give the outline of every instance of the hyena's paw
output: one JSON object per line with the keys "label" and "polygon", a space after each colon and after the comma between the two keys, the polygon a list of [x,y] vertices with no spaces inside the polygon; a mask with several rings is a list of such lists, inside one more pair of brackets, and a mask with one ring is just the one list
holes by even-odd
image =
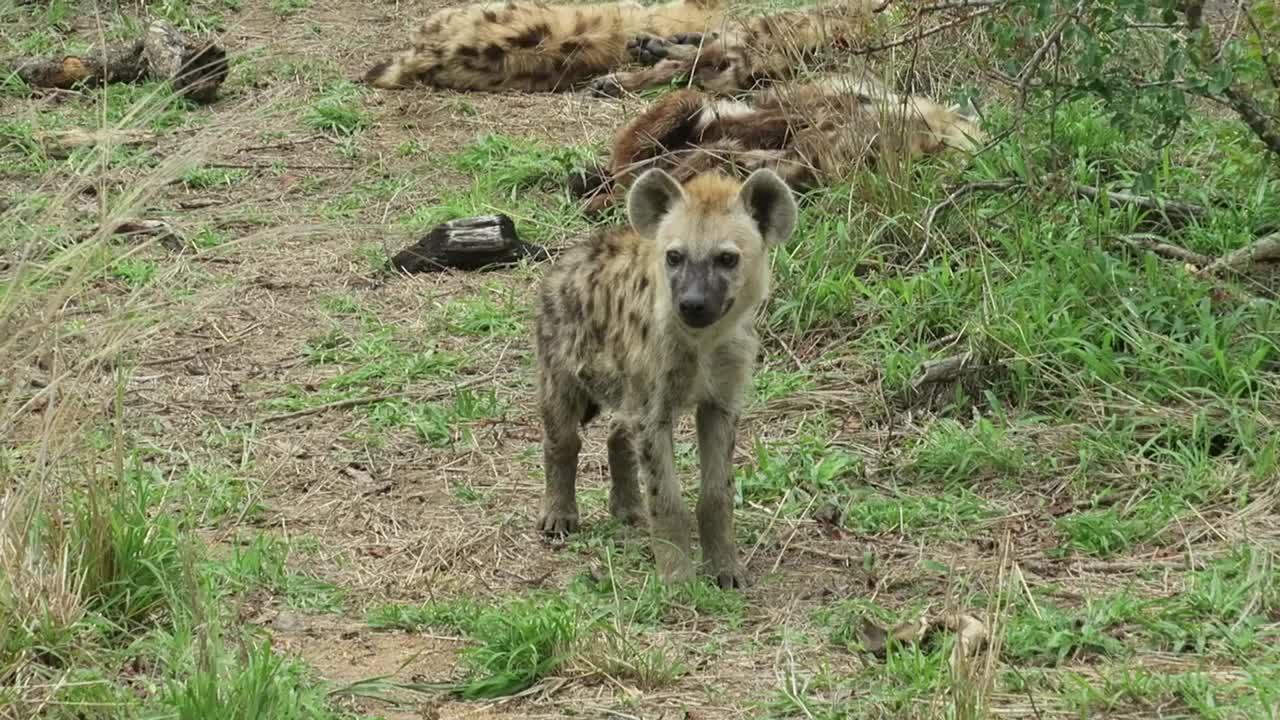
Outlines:
{"label": "hyena's paw", "polygon": [[632,60],[641,64],[650,65],[668,57],[671,51],[672,42],[654,35],[642,34],[630,39],[627,44],[627,51]]}
{"label": "hyena's paw", "polygon": [[593,79],[587,88],[588,92],[591,96],[604,98],[616,98],[621,97],[624,93],[624,89],[620,81],[616,75],[610,74]]}
{"label": "hyena's paw", "polygon": [[580,525],[579,515],[577,511],[549,510],[544,513],[538,523],[538,528],[544,535],[560,537],[576,531]]}
{"label": "hyena's paw", "polygon": [[720,565],[713,563],[709,563],[706,569],[708,574],[720,589],[745,589],[748,583],[745,569],[736,562]]}
{"label": "hyena's paw", "polygon": [[645,522],[645,515],[643,507],[640,503],[628,501],[616,501],[611,497],[609,505],[609,509],[611,516],[621,523],[633,526],[643,526]]}

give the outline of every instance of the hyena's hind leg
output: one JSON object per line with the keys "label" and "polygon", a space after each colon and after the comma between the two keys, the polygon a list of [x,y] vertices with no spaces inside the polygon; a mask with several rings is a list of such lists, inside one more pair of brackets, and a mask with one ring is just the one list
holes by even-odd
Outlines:
{"label": "hyena's hind leg", "polygon": [[539,401],[543,427],[543,441],[545,485],[539,529],[548,535],[561,535],[578,530],[580,519],[576,496],[576,475],[581,442],[578,424],[585,424],[599,409],[580,389],[570,382],[540,379]]}
{"label": "hyena's hind leg", "polygon": [[629,429],[624,422],[615,421],[611,427],[607,445],[611,487],[609,498],[609,509],[612,516],[622,523],[637,525],[644,523],[644,508],[638,482],[638,467]]}

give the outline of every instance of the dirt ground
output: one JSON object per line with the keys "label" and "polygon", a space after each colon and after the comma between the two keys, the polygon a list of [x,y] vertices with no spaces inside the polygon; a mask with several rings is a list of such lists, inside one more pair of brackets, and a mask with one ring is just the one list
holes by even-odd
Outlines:
{"label": "dirt ground", "polygon": [[[452,677],[462,639],[449,634],[371,630],[364,613],[380,605],[465,597],[491,599],[564,586],[598,561],[597,548],[547,541],[534,532],[541,483],[540,427],[530,405],[531,349],[527,333],[481,337],[453,335],[444,328],[450,302],[480,296],[530,298],[539,270],[378,277],[370,269],[370,247],[390,255],[414,239],[411,230],[395,221],[430,206],[471,179],[442,160],[468,144],[495,133],[547,144],[601,144],[641,101],[601,101],[577,95],[465,95],[424,89],[370,93],[363,103],[373,122],[349,141],[313,130],[299,120],[319,94],[315,71],[352,79],[399,46],[410,21],[448,3],[316,0],[285,19],[265,0],[244,0],[219,36],[236,64],[219,103],[190,112],[208,115],[205,166],[241,171],[234,182],[206,187],[172,184],[159,193],[150,210],[186,233],[208,227],[232,240],[199,253],[156,257],[189,276],[173,317],[139,352],[139,367],[124,393],[137,439],[192,464],[231,465],[247,479],[258,510],[212,524],[204,533],[211,546],[231,546],[244,532],[265,531],[291,542],[290,568],[345,590],[340,613],[293,609],[283,597],[250,597],[241,615],[272,634],[278,649],[306,659],[324,680],[339,686],[373,677],[432,683]],[[811,632],[814,612],[850,597],[903,606],[924,599],[937,608],[955,606],[957,596],[1000,586],[1015,571],[1032,587],[1055,585],[1064,604],[1129,583],[1149,584],[1122,567],[1050,558],[1060,487],[1010,488],[995,481],[975,489],[1002,512],[967,529],[967,539],[946,540],[833,533],[806,513],[783,517],[764,507],[740,507],[739,522],[757,529],[754,544],[744,547],[753,584],[744,593],[744,621],[730,629],[689,616],[660,629],[660,643],[679,650],[690,670],[668,686],[646,692],[570,666],[517,697],[490,703],[461,703],[408,693],[400,707],[368,699],[342,701],[360,711],[392,718],[515,718],[560,717],[728,718],[756,716],[793,667],[856,674],[866,660],[822,645],[762,642],[792,626]],[[409,390],[417,397],[451,396],[457,385],[494,392],[503,412],[468,425],[472,440],[437,447],[400,428],[382,430],[355,407],[278,420],[280,398],[314,389],[351,366],[307,362],[307,345],[333,330],[359,334],[365,317],[374,317],[417,351],[466,357],[457,374],[418,382]],[[756,443],[786,438],[818,411],[838,419],[829,441],[861,457],[874,484],[875,468],[895,453],[895,439],[912,432],[912,418],[868,420],[864,408],[880,405],[874,369],[860,366],[839,343],[816,337],[804,347],[770,342],[765,366],[819,368],[817,385],[750,410],[740,429],[735,463],[752,462]],[[601,491],[607,486],[603,426],[586,432],[579,483],[592,495],[585,508],[587,526],[605,522]],[[368,183],[411,178],[391,196],[359,195],[361,203],[335,218],[324,210]],[[1032,716],[1023,696],[992,698],[1010,718]],[[636,533],[617,532],[605,541],[617,547],[644,542]],[[178,130],[160,140],[159,149],[186,142],[191,131]],[[45,97],[26,104],[19,113],[41,112],[41,103],[79,101]],[[357,315],[332,312],[335,297],[363,309]],[[1154,554],[1131,561],[1157,567],[1177,559]],[[548,242],[568,242],[572,233],[551,228]],[[112,179],[127,187],[130,170]],[[678,440],[693,440],[685,425]]]}

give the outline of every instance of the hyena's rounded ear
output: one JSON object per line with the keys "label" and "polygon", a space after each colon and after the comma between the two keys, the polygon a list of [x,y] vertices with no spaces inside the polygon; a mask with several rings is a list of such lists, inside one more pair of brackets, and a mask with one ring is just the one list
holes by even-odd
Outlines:
{"label": "hyena's rounded ear", "polygon": [[794,196],[788,185],[772,170],[764,168],[752,173],[743,185],[740,195],[743,205],[755,221],[766,244],[781,244],[789,239],[796,226],[798,210]]}
{"label": "hyena's rounded ear", "polygon": [[628,214],[632,225],[642,236],[651,237],[664,216],[673,208],[676,203],[684,199],[684,190],[677,181],[662,169],[654,168],[642,174],[632,185],[627,197]]}

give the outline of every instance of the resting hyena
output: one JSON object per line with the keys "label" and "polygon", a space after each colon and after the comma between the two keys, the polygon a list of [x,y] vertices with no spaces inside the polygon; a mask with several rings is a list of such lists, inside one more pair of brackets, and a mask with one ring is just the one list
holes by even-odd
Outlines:
{"label": "resting hyena", "polygon": [[613,70],[626,63],[651,36],[679,38],[688,33],[701,34],[722,22],[724,0],[678,0],[646,7],[631,1],[584,4],[553,4],[523,0],[502,3],[484,3],[441,9],[429,17],[414,31],[410,48],[368,70],[364,81],[381,88],[402,87],[418,81],[438,87],[460,90],[520,90],[532,92],[562,91]]}
{"label": "resting hyena", "polygon": [[702,173],[682,185],[658,168],[639,177],[627,195],[631,228],[608,230],[567,251],[542,281],[537,325],[538,395],[544,430],[545,491],[540,528],[555,535],[574,530],[580,522],[575,489],[580,429],[604,407],[615,411],[607,445],[611,479],[610,512],[621,521],[638,522],[645,518],[639,480],[647,490],[648,516],[659,575],[667,581],[691,577],[690,520],[675,473],[672,432],[681,412],[695,409],[702,482],[696,512],[705,568],[723,588],[745,584],[734,541],[732,455],[742,394],[751,374],[758,345],[752,322],[770,286],[766,247],[789,239],[796,222],[796,202],[780,176],[764,168],[742,182],[718,173]]}
{"label": "resting hyena", "polygon": [[867,77],[844,75],[770,88],[745,102],[720,98],[687,88],[666,95],[616,133],[606,165],[574,175],[570,187],[584,199],[584,211],[591,215],[620,199],[628,183],[648,168],[662,167],[680,181],[709,169],[719,169],[743,176],[764,166],[774,170],[798,193],[819,184],[842,178],[857,170],[887,160],[904,161],[954,150],[972,153],[985,138],[971,109],[943,105],[921,96],[900,96]]}

